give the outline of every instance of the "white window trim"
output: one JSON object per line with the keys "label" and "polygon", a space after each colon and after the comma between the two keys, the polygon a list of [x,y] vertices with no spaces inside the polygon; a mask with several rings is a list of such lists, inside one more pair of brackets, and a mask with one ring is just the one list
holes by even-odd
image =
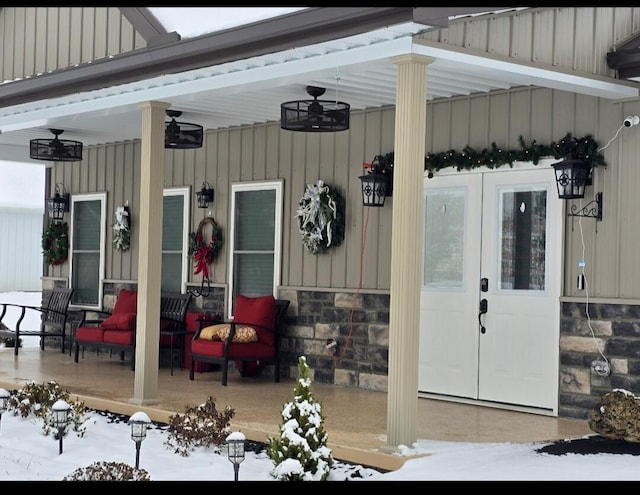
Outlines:
{"label": "white window trim", "polygon": [[101,203],[101,207],[100,244],[100,255],[98,285],[98,305],[78,305],[70,304],[70,308],[85,309],[90,309],[103,310],[103,291],[105,268],[105,260],[106,254],[105,249],[107,216],[106,218],[107,192],[98,193],[74,194],[71,198],[71,211],[69,241],[69,285],[73,280],[73,247],[75,202],[81,202],[99,200]]}
{"label": "white window trim", "polygon": [[274,257],[273,290],[273,296],[277,298],[277,289],[280,284],[281,270],[282,232],[283,204],[283,180],[275,180],[273,181],[265,181],[245,182],[232,184],[231,191],[231,201],[229,239],[229,268],[228,275],[229,295],[227,303],[228,307],[228,317],[232,319],[233,298],[234,288],[233,284],[234,276],[234,256],[235,248],[234,244],[235,238],[235,201],[237,192],[268,190],[271,189],[275,190],[276,195],[275,204]]}
{"label": "white window trim", "polygon": [[191,215],[191,205],[190,196],[191,190],[190,185],[186,187],[167,188],[163,189],[163,197],[168,196],[183,196],[184,205],[183,212],[183,224],[182,247],[182,256],[181,279],[180,288],[181,286],[181,293],[186,293],[189,267],[188,246],[189,248],[188,242],[190,223],[189,219]]}

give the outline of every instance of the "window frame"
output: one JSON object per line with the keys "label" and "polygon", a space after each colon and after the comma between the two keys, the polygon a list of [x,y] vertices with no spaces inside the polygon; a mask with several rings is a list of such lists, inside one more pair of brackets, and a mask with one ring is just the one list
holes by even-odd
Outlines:
{"label": "window frame", "polygon": [[75,232],[74,225],[76,204],[82,202],[93,201],[100,200],[100,213],[101,217],[100,226],[99,256],[98,277],[98,302],[96,305],[78,304],[71,302],[70,308],[85,309],[94,309],[100,311],[103,309],[103,289],[105,276],[106,254],[105,241],[106,243],[107,203],[107,192],[100,192],[98,193],[79,193],[71,196],[69,244],[69,286],[73,288],[74,250],[74,238]]}
{"label": "window frame", "polygon": [[274,216],[275,214],[273,260],[273,274],[272,293],[274,297],[277,297],[277,290],[280,284],[281,271],[282,236],[283,198],[284,180],[273,180],[232,183],[231,188],[231,194],[229,240],[229,264],[228,277],[229,295],[227,303],[228,318],[233,318],[234,288],[235,231],[236,205],[236,193],[243,192],[274,190],[276,195]]}
{"label": "window frame", "polygon": [[[185,187],[172,187],[163,189],[163,218],[162,225],[164,230],[164,198],[168,196],[183,196],[183,224],[182,247],[182,257],[180,292],[184,294],[186,291],[189,274],[188,240],[190,231],[191,205],[190,199],[191,195],[191,189],[189,185]],[[162,265],[162,257],[166,252],[161,246],[161,267]],[[175,251],[166,251],[169,253],[175,253]]]}

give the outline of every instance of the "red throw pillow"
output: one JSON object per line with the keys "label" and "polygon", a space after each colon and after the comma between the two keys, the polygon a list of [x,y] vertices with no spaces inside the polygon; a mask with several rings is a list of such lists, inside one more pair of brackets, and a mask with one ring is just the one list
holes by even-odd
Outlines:
{"label": "red throw pillow", "polygon": [[[251,298],[241,295],[237,295],[235,303],[234,316],[234,321],[241,323],[253,325],[258,325],[272,329],[275,323],[276,309],[275,298],[271,295]],[[274,341],[274,336],[273,332],[259,328],[255,328],[259,341],[272,345]]]}
{"label": "red throw pillow", "polygon": [[112,314],[120,313],[124,313],[133,314],[137,313],[137,291],[133,290],[121,289],[118,295],[113,309]]}
{"label": "red throw pillow", "polygon": [[135,326],[136,318],[136,313],[120,313],[118,314],[113,314],[107,318],[102,322],[101,327],[105,330],[133,330]]}

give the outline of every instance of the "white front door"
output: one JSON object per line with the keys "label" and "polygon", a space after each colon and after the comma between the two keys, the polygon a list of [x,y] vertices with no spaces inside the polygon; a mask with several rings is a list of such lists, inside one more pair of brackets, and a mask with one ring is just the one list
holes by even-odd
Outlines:
{"label": "white front door", "polygon": [[557,196],[553,169],[544,162],[536,166],[521,163],[507,170],[486,170],[438,175],[431,179],[425,178],[424,197],[425,218],[419,373],[419,391],[423,394],[433,394],[511,406],[538,408],[557,413],[559,337],[559,300],[562,276],[561,262],[563,207]]}

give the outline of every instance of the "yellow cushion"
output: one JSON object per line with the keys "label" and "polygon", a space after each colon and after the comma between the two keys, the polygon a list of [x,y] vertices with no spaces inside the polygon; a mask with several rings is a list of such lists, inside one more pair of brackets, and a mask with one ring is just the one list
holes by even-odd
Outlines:
{"label": "yellow cushion", "polygon": [[[246,326],[236,326],[236,332],[233,339],[233,342],[245,343],[256,342],[258,341],[257,335],[254,328]],[[228,339],[230,331],[230,325],[227,325],[226,328],[220,328],[218,333],[221,340],[225,341]]]}
{"label": "yellow cushion", "polygon": [[201,330],[199,338],[207,340],[221,340],[219,333],[220,329],[225,328],[227,329],[227,336],[228,334],[229,324],[214,324],[216,325],[207,326]]}

